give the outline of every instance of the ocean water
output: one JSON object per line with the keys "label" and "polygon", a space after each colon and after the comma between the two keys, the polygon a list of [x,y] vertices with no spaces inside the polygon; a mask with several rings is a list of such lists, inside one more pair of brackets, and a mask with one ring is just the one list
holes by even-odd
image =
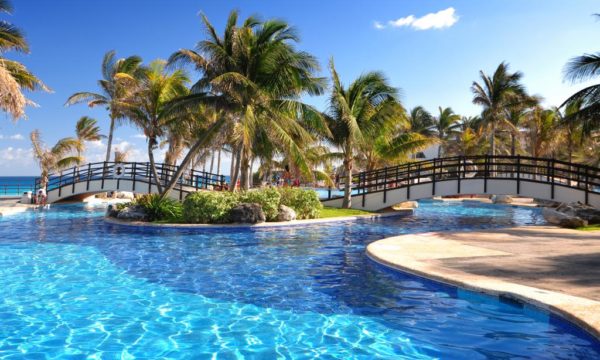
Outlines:
{"label": "ocean water", "polygon": [[134,228],[105,224],[102,218],[105,208],[76,205],[52,206],[50,210],[38,210],[0,219],[0,355],[11,358],[228,359],[373,359],[600,359],[600,345],[595,339],[571,324],[537,308],[457,289],[379,266],[365,256],[365,247],[372,241],[394,235],[429,231],[464,230],[544,223],[539,209],[464,203],[423,202],[414,216],[327,224],[283,229],[233,230],[207,230]]}
{"label": "ocean water", "polygon": [[32,176],[0,176],[0,196],[17,196],[21,195],[24,191],[33,191],[36,177]]}

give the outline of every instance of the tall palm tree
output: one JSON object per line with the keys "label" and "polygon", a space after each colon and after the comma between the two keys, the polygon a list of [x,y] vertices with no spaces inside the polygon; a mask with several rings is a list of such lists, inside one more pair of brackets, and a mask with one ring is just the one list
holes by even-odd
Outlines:
{"label": "tall palm tree", "polygon": [[345,183],[343,208],[351,208],[351,188],[355,154],[367,143],[371,142],[382,134],[382,128],[389,128],[392,121],[401,115],[402,110],[398,98],[398,89],[391,86],[383,74],[379,72],[370,72],[360,76],[347,87],[343,86],[334,65],[331,59],[330,66],[332,81],[332,88],[329,100],[329,128],[332,134],[332,142],[341,149],[344,158],[343,163],[345,174]]}
{"label": "tall palm tree", "polygon": [[435,118],[426,109],[421,106],[417,106],[411,110],[408,116],[409,128],[407,129],[411,132],[420,134],[429,137],[433,136],[435,133]]}
{"label": "tall palm tree", "polygon": [[559,144],[561,140],[558,125],[558,121],[559,119],[556,112],[550,109],[544,109],[540,107],[537,107],[528,112],[525,124],[527,131],[527,135],[528,151],[532,157],[550,157],[557,153],[557,144]]}
{"label": "tall palm tree", "polygon": [[80,151],[80,142],[75,138],[70,137],[61,139],[51,148],[47,148],[42,141],[40,135],[39,130],[35,130],[30,133],[30,139],[32,144],[33,154],[40,167],[41,173],[40,187],[45,188],[48,182],[48,177],[50,173],[78,164],[81,159],[77,156],[73,155],[73,151]]}
{"label": "tall palm tree", "polygon": [[[125,100],[122,111],[133,124],[142,130],[147,139],[147,148],[150,165],[155,179],[159,179],[155,164],[154,151],[158,148],[160,139],[166,135],[169,124],[176,121],[182,121],[181,117],[175,116],[170,110],[170,101],[187,95],[189,91],[186,86],[189,81],[187,74],[181,70],[177,70],[170,72],[165,69],[166,62],[162,60],[154,60],[139,78],[136,85],[137,90],[130,98]],[[158,180],[157,185],[158,191],[162,193],[162,184]]]}
{"label": "tall palm tree", "polygon": [[[9,51],[14,51],[24,53],[29,53],[29,46],[21,30],[16,27],[12,24],[6,21],[0,21],[0,109],[10,115],[13,120],[17,120],[25,115],[24,111],[27,105],[31,105],[35,106],[35,103],[25,97],[22,91],[27,90],[33,91],[38,90],[50,91],[33,73],[32,73],[22,64],[16,61],[7,59],[4,54]],[[10,14],[12,11],[12,6],[8,0],[0,0],[0,13]]]}
{"label": "tall palm tree", "polygon": [[[587,87],[577,92],[568,98],[560,107],[563,108],[576,104],[578,110],[566,115],[564,121],[575,121],[580,124],[582,133],[585,137],[589,137],[594,131],[600,129],[600,84],[596,84]],[[565,79],[573,83],[582,82],[590,79],[597,78],[600,74],[600,52],[592,54],[585,54],[573,58],[565,65],[564,74]]]}
{"label": "tall palm tree", "polygon": [[[204,76],[192,86],[192,95],[182,100],[181,105],[192,103],[219,104],[219,109],[226,109],[228,114],[222,116],[214,123],[212,129],[223,126],[226,122],[234,122],[235,146],[241,169],[241,187],[246,190],[249,186],[251,161],[254,157],[253,150],[258,133],[263,130],[269,134],[269,139],[291,156],[305,172],[310,172],[296,139],[307,140],[311,136],[301,125],[297,118],[308,118],[312,121],[322,121],[320,113],[313,108],[298,101],[303,94],[319,95],[323,91],[324,79],[313,76],[318,69],[317,61],[313,56],[295,49],[294,44],[299,40],[295,30],[283,21],[277,20],[260,21],[250,16],[239,27],[237,11],[232,11],[229,17],[222,37],[218,35],[215,29],[205,16],[201,16],[209,38],[199,43],[196,50],[180,50],[171,56],[170,63],[193,64]],[[201,146],[205,144],[207,138],[198,138],[182,162],[186,166]]]}
{"label": "tall palm tree", "polygon": [[78,92],[69,97],[66,103],[67,106],[79,103],[86,102],[89,107],[104,106],[109,113],[110,123],[106,155],[105,161],[110,161],[114,131],[116,121],[124,118],[122,110],[124,99],[132,94],[132,86],[135,82],[135,78],[142,74],[142,69],[139,67],[143,60],[137,56],[131,56],[127,58],[116,59],[116,51],[109,51],[104,56],[101,67],[102,79],[98,81],[100,93],[88,92]]}
{"label": "tall palm tree", "polygon": [[84,157],[83,159],[82,153],[85,148],[85,142],[94,141],[98,141],[104,137],[104,136],[100,134],[100,129],[96,120],[87,116],[83,116],[77,121],[76,126],[76,138],[79,143],[77,150],[77,156],[80,160],[80,162],[84,162]]}
{"label": "tall palm tree", "polygon": [[439,114],[434,120],[434,125],[433,127],[435,134],[439,141],[438,152],[438,158],[442,157],[443,148],[449,139],[450,139],[456,134],[458,129],[460,126],[459,122],[461,118],[460,115],[454,113],[450,107],[445,108],[439,107]]}
{"label": "tall palm tree", "polygon": [[482,117],[491,127],[489,135],[490,141],[491,154],[495,156],[496,150],[496,145],[495,140],[497,127],[508,124],[508,112],[512,107],[519,106],[525,102],[530,101],[531,98],[527,96],[525,88],[521,83],[522,76],[521,72],[510,73],[508,63],[502,62],[491,77],[480,71],[481,84],[474,81],[471,88],[474,95],[473,104],[483,106]]}
{"label": "tall palm tree", "polygon": [[582,121],[580,121],[582,101],[572,101],[566,105],[566,106],[562,111],[558,108],[553,110],[558,118],[558,125],[563,134],[567,149],[566,158],[569,163],[572,163],[573,159],[573,155],[577,147],[581,146],[585,139],[582,127]]}

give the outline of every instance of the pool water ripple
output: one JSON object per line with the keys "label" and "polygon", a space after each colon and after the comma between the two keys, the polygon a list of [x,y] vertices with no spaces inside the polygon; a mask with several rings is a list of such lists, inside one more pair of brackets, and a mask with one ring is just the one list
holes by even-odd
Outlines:
{"label": "pool water ripple", "polygon": [[483,228],[544,223],[538,210],[505,206],[424,202],[413,217],[362,221],[284,229],[234,230],[135,229],[105,224],[102,220],[103,208],[76,206],[55,206],[52,210],[26,213],[0,219],[0,357],[79,358],[224,358],[320,358],[493,359],[591,359],[600,357],[600,346],[592,337],[564,321],[529,306],[502,301],[386,269],[370,261],[363,253],[368,242],[402,233]]}

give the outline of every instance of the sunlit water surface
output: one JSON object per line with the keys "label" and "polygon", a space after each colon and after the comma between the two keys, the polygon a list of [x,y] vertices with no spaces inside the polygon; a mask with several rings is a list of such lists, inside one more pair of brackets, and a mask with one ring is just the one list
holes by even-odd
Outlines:
{"label": "sunlit water surface", "polygon": [[405,233],[485,228],[544,223],[538,209],[472,204],[423,202],[414,216],[280,229],[228,230],[135,229],[103,223],[103,207],[55,206],[50,210],[25,213],[0,219],[0,356],[11,358],[80,358],[218,358],[320,358],[493,359],[600,359],[600,346],[593,338],[566,322],[530,307],[476,294],[385,269],[365,257],[365,246],[374,240]]}

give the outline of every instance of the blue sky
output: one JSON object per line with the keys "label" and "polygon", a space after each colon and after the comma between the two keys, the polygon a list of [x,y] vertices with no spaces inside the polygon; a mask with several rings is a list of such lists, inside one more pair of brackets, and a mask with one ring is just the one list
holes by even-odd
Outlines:
{"label": "blue sky", "polygon": [[[22,61],[52,89],[52,93],[34,93],[29,96],[41,107],[27,109],[28,119],[13,124],[7,117],[0,116],[0,175],[37,175],[37,168],[31,157],[27,136],[31,130],[38,128],[49,145],[59,138],[72,135],[75,122],[82,114],[96,118],[104,131],[108,131],[108,118],[105,111],[81,105],[65,108],[63,104],[69,95],[77,91],[97,90],[96,82],[100,75],[100,62],[105,52],[114,48],[119,56],[140,55],[147,61],[167,57],[178,48],[191,48],[204,36],[197,14],[203,11],[218,29],[222,29],[230,9],[239,9],[244,17],[251,14],[285,19],[299,30],[302,40],[298,47],[317,56],[322,66],[322,74],[327,76],[327,60],[333,56],[342,79],[347,83],[364,71],[382,70],[394,85],[402,89],[404,104],[408,109],[421,104],[434,113],[438,106],[451,106],[457,113],[474,116],[480,110],[471,104],[470,84],[478,78],[479,69],[491,73],[501,61],[508,61],[513,69],[525,73],[524,82],[530,92],[545,97],[547,105],[557,105],[583,84],[572,85],[562,81],[562,68],[569,58],[587,52],[596,52],[595,41],[600,34],[600,22],[591,15],[600,11],[597,1],[531,0],[440,1],[426,0],[350,1],[333,0],[321,1],[270,1],[115,0],[91,1],[57,0],[53,1],[13,0],[14,15],[1,17],[23,29],[31,46],[31,55],[9,53],[4,56]],[[136,129],[124,124],[116,130],[116,144],[122,148],[129,148],[134,159],[143,161],[145,144]],[[104,144],[90,144],[87,156],[89,160],[101,160]],[[324,109],[326,104],[325,98],[311,98],[305,100]]]}

